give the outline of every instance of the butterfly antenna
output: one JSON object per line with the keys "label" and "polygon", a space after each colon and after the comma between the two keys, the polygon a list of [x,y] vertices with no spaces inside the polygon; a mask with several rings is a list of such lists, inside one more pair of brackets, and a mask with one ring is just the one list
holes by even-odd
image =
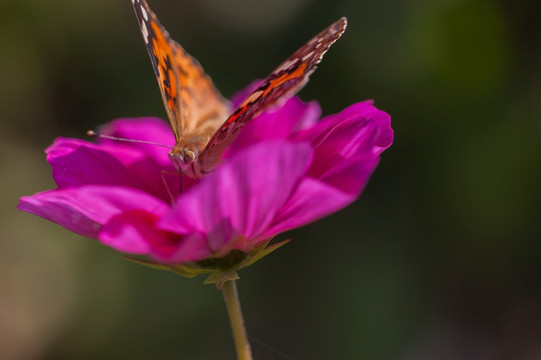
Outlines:
{"label": "butterfly antenna", "polygon": [[107,135],[99,134],[92,130],[88,130],[86,134],[91,137],[95,137],[99,138],[106,139],[123,142],[139,143],[144,144],[153,145],[172,149],[175,147],[167,145],[150,141],[131,139],[121,138]]}

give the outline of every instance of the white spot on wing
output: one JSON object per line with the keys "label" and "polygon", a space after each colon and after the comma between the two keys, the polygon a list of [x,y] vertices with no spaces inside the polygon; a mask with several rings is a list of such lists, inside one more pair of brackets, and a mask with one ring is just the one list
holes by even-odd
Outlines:
{"label": "white spot on wing", "polygon": [[145,20],[148,21],[148,14],[146,10],[144,9],[146,8],[141,7],[141,11]]}
{"label": "white spot on wing", "polygon": [[146,26],[146,23],[142,22],[141,25],[141,30],[144,38],[145,44],[148,44],[148,37],[149,35],[148,30]]}
{"label": "white spot on wing", "polygon": [[302,58],[302,61],[305,61],[311,57],[312,57],[312,56],[314,53],[314,51],[311,51]]}

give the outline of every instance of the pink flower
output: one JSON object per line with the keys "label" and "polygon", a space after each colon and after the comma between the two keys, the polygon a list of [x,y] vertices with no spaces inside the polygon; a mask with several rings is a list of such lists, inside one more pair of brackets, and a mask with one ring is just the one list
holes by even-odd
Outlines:
{"label": "pink flower", "polygon": [[[280,107],[260,115],[246,126],[224,155],[223,161],[215,171],[201,180],[183,179],[184,192],[179,193],[179,178],[169,158],[167,149],[151,145],[100,140],[96,143],[71,138],[59,138],[45,151],[58,188],[21,198],[18,208],[59,224],[71,231],[99,241],[123,253],[146,256],[156,263],[172,268],[178,264],[197,264],[206,271],[225,257],[232,268],[247,261],[248,254],[262,250],[275,235],[309,223],[345,207],[359,196],[379,160],[379,154],[391,145],[393,136],[389,116],[368,102],[355,103],[339,113],[319,120],[320,110],[316,102],[304,103],[294,96]],[[104,127],[102,133],[132,139],[148,140],[174,146],[173,133],[166,123],[156,118],[117,119]],[[188,268],[176,267],[181,272]]]}

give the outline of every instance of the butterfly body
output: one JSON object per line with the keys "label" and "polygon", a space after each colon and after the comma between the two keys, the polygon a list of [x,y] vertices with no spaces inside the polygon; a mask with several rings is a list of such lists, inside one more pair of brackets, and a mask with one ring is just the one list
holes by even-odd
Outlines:
{"label": "butterfly body", "polygon": [[176,145],[169,155],[176,167],[184,174],[196,179],[211,171],[220,162],[221,156],[227,147],[235,138],[242,126],[271,106],[286,100],[297,92],[308,80],[309,75],[315,70],[323,55],[345,30],[347,23],[346,18],[341,18],[317,35],[276,68],[235,110],[231,111],[230,103],[220,94],[197,60],[190,56],[178,43],[173,40],[144,0],[131,0],[157,79],[169,121],[176,139]]}

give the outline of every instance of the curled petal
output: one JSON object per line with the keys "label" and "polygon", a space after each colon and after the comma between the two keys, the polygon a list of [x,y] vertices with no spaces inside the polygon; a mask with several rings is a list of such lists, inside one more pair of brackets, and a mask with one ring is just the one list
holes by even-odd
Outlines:
{"label": "curled petal", "polygon": [[363,158],[370,163],[385,149],[392,143],[393,133],[390,124],[390,118],[388,114],[372,106],[371,102],[366,101],[352,105],[337,114],[326,117],[314,127],[300,132],[294,136],[294,141],[310,141],[314,146],[316,159],[308,173],[312,177],[323,178],[336,171],[335,166],[348,166],[348,163],[356,162]]}

